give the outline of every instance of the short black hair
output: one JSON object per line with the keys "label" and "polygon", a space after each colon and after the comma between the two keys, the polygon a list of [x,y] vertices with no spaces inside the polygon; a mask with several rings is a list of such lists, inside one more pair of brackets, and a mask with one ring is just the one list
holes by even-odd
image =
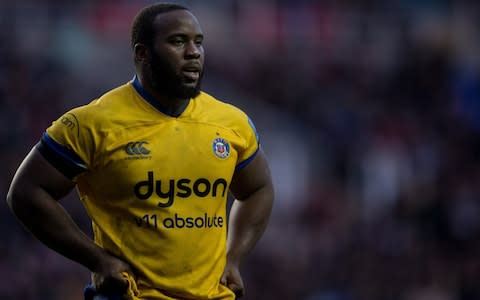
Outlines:
{"label": "short black hair", "polygon": [[168,12],[176,10],[187,10],[189,9],[179,4],[167,3],[157,3],[145,7],[136,15],[133,21],[131,31],[131,46],[133,50],[135,44],[140,43],[146,44],[147,46],[151,46],[153,41],[154,35],[153,22],[157,15]]}

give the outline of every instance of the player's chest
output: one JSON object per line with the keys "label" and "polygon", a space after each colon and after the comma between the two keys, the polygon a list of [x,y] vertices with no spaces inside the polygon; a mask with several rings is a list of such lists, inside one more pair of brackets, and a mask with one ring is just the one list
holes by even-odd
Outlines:
{"label": "player's chest", "polygon": [[197,175],[204,175],[210,172],[218,172],[224,169],[231,169],[235,167],[237,160],[237,147],[243,142],[232,130],[207,124],[187,123],[173,121],[158,124],[139,126],[113,132],[107,136],[99,162],[99,166],[114,173],[131,172],[135,170],[154,170],[172,176],[180,175],[186,173],[197,173]]}

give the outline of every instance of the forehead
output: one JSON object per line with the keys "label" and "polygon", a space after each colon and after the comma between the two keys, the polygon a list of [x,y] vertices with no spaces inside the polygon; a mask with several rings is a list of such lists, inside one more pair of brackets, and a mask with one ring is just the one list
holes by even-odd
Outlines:
{"label": "forehead", "polygon": [[179,34],[194,35],[203,34],[199,23],[196,17],[190,12],[186,10],[174,10],[174,11],[163,13],[156,16],[153,23],[154,28],[157,36],[168,36],[174,34]]}

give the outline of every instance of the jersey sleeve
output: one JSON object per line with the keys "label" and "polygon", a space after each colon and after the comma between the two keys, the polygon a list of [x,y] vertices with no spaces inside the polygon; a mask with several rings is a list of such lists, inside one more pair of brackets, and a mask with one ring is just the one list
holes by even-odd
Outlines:
{"label": "jersey sleeve", "polygon": [[240,130],[240,134],[245,138],[245,144],[243,148],[239,150],[238,161],[236,168],[237,170],[246,167],[254,158],[258,152],[260,147],[259,136],[257,131],[252,121],[249,117],[245,115],[245,119],[241,123]]}
{"label": "jersey sleeve", "polygon": [[86,114],[83,107],[69,111],[53,122],[51,126],[47,128],[40,141],[37,145],[37,148],[44,157],[48,161],[58,170],[67,177],[75,181],[76,177],[92,168],[94,159],[95,147],[94,136],[92,133],[91,123],[87,121]]}

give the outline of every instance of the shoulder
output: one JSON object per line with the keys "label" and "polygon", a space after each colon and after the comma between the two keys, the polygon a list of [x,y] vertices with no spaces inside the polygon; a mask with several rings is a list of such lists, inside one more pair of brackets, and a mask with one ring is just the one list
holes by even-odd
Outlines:
{"label": "shoulder", "polygon": [[126,107],[126,102],[131,96],[132,91],[128,83],[117,87],[105,93],[98,98],[93,100],[89,103],[81,106],[76,107],[66,112],[60,119],[68,122],[79,123],[83,123],[83,125],[89,124],[93,125],[99,122],[103,122],[109,120],[113,114],[117,113],[122,107]]}
{"label": "shoulder", "polygon": [[200,95],[196,98],[200,107],[203,112],[207,111],[211,118],[215,118],[215,117],[223,119],[224,118],[234,121],[241,121],[248,120],[247,114],[240,108],[232,104],[219,99],[207,93],[202,91]]}
{"label": "shoulder", "polygon": [[203,92],[198,96],[199,115],[203,115],[198,118],[200,121],[231,130],[237,135],[249,140],[254,137],[258,142],[258,134],[254,124],[248,115],[241,109],[233,104],[227,103],[212,96],[207,93]]}

